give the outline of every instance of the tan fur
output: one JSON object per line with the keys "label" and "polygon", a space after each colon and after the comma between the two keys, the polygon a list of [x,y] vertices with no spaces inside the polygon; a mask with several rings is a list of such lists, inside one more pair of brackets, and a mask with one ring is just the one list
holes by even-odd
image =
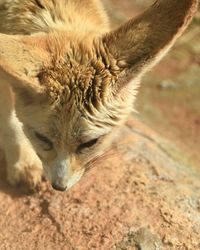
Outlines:
{"label": "tan fur", "polygon": [[[61,189],[71,186],[78,181],[91,161],[103,153],[109,145],[114,132],[124,121],[132,109],[141,76],[163,57],[189,24],[197,8],[198,0],[159,0],[139,16],[112,32],[108,33],[108,23],[106,15],[101,4],[98,0],[89,0],[85,1],[75,0],[63,0],[59,1],[51,0],[3,0],[0,4],[0,18],[6,21],[0,25],[0,31],[10,35],[0,34],[0,73],[1,77],[0,88],[1,96],[4,90],[10,93],[4,100],[0,98],[0,128],[9,167],[8,178],[12,184],[26,179],[27,171],[20,169],[27,169],[27,165],[31,166],[42,165],[32,149],[32,145],[42,161],[45,171],[52,183]],[[27,179],[35,185],[41,175],[37,176],[30,171]],[[98,143],[90,147],[86,147],[81,145],[99,137]],[[6,145],[10,145],[11,138],[5,136],[8,132],[12,134],[15,146],[12,150]],[[28,156],[23,147],[29,148],[28,154],[33,156],[29,163],[24,160]],[[9,161],[13,153],[18,147],[18,159]],[[45,140],[37,137],[34,132],[39,133],[51,142],[45,144]],[[11,103],[9,110],[3,108],[5,102]],[[15,129],[12,124],[16,124]],[[50,149],[46,150],[49,145]]]}
{"label": "tan fur", "polygon": [[[74,1],[62,0],[57,1],[55,0],[1,0],[0,5],[0,19],[5,21],[0,23],[0,29],[3,33],[10,34],[31,34],[39,32],[50,32],[56,30],[67,30],[73,33],[78,33],[78,36],[84,38],[85,35],[89,33],[95,35],[102,34],[108,31],[108,19],[99,0],[72,0]],[[13,28],[13,24],[17,24]]]}

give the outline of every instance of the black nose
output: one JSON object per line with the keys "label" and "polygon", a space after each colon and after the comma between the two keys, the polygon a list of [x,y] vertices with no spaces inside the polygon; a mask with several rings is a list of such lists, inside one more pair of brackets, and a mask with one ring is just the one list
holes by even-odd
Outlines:
{"label": "black nose", "polygon": [[62,192],[66,190],[67,188],[67,186],[63,187],[64,186],[59,186],[58,184],[54,183],[52,184],[52,188],[58,191],[62,191]]}

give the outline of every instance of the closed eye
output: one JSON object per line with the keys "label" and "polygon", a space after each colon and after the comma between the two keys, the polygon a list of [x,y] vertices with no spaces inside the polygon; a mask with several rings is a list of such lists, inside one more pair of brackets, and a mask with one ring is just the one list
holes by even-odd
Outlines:
{"label": "closed eye", "polygon": [[40,141],[45,145],[44,150],[45,151],[49,151],[53,149],[53,143],[45,136],[35,131],[34,134],[39,141]]}
{"label": "closed eye", "polygon": [[89,141],[85,143],[80,144],[77,149],[78,153],[79,152],[83,150],[88,148],[92,148],[96,143],[97,145],[97,143],[99,139],[100,138],[96,138],[94,139]]}

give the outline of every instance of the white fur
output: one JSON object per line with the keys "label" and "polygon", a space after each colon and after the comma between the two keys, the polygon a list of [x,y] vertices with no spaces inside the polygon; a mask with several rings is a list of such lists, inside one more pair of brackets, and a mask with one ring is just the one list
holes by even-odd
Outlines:
{"label": "white fur", "polygon": [[45,173],[51,181],[52,183],[57,185],[58,187],[63,188],[67,187],[68,190],[70,188],[79,181],[82,176],[84,172],[84,169],[78,170],[80,171],[73,172],[72,167],[69,160],[68,159],[61,156],[62,157],[57,157],[57,159],[49,166],[45,166]]}

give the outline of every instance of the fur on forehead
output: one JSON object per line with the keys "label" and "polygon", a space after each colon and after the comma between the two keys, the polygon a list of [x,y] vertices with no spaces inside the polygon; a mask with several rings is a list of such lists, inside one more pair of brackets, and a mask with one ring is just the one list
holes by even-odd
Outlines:
{"label": "fur on forehead", "polygon": [[[77,41],[73,43],[64,43],[60,40],[51,44],[51,40],[50,39],[49,47],[53,54],[52,65],[41,70],[38,76],[40,84],[45,87],[45,92],[48,97],[50,105],[56,114],[64,116],[69,120],[70,115],[74,116],[77,111],[95,131],[105,129],[105,127],[109,130],[113,125],[118,125],[122,118],[126,116],[132,106],[127,104],[127,100],[122,95],[116,99],[115,92],[115,84],[118,79],[119,68],[115,60],[107,53],[102,45],[95,40],[90,46]],[[128,99],[133,100],[134,92],[130,93],[133,97]]]}

